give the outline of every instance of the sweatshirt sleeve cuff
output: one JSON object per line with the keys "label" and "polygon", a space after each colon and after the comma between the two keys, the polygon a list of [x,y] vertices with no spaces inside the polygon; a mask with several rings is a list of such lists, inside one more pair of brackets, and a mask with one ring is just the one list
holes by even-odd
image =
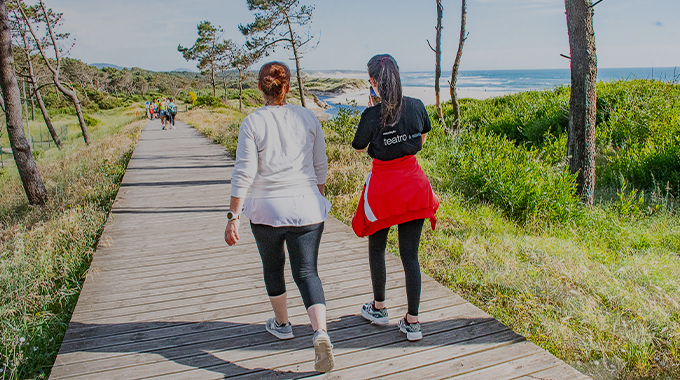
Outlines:
{"label": "sweatshirt sleeve cuff", "polygon": [[232,185],[231,192],[231,196],[239,198],[246,198],[247,194],[248,188],[240,188]]}

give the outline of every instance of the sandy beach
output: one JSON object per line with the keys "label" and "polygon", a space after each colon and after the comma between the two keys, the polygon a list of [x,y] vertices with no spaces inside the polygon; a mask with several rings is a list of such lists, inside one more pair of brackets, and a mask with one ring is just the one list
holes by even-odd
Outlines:
{"label": "sandy beach", "polygon": [[[355,100],[358,106],[367,106],[369,94],[369,90],[361,90],[337,95],[328,99],[328,101],[337,104],[348,104]],[[403,86],[403,95],[415,98],[422,100],[425,105],[430,105],[435,104],[435,97],[434,88],[430,87],[421,87]],[[496,91],[487,91],[483,89],[477,89],[462,88],[458,89],[458,98],[464,98],[485,99],[508,94],[510,92]],[[441,102],[449,101],[451,97],[447,87],[443,87],[441,93]]]}

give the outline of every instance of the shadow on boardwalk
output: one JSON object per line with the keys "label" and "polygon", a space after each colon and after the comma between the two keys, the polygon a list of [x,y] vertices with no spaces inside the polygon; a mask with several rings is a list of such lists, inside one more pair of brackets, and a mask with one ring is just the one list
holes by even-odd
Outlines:
{"label": "shadow on boardwalk", "polygon": [[[186,367],[206,370],[228,377],[267,379],[272,378],[301,378],[319,374],[315,372],[297,372],[247,366],[247,362],[272,363],[272,368],[285,367],[312,360],[311,329],[307,324],[294,326],[295,339],[280,341],[267,333],[263,324],[245,324],[225,322],[143,322],[137,323],[92,324],[73,323],[69,326],[71,341],[61,349],[60,355],[78,352],[94,352],[104,354],[94,365],[98,370],[106,370],[107,357],[119,362],[122,356],[132,353],[155,354]],[[409,343],[393,324],[387,327],[372,325],[359,316],[347,315],[331,321],[328,326],[337,353],[374,348],[421,350],[450,345],[478,344],[483,343],[492,346],[515,343],[525,338],[508,331],[500,333],[506,327],[491,318],[443,320],[423,323],[424,340]],[[131,357],[129,365],[137,365],[135,358]],[[343,359],[341,355],[336,357],[336,362],[341,363]],[[298,353],[306,348],[310,349],[302,356]],[[252,351],[246,355],[239,355],[243,350]],[[428,331],[437,332],[427,336]],[[261,352],[253,355],[252,350]],[[371,356],[377,353],[372,351]]]}

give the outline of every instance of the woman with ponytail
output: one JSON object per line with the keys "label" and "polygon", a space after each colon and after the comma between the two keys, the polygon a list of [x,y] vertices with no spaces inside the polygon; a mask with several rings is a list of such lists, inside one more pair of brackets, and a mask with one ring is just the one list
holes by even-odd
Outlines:
{"label": "woman with ponytail", "polygon": [[385,289],[386,275],[385,252],[390,226],[397,225],[400,256],[404,268],[408,308],[408,312],[398,323],[399,329],[412,341],[422,339],[422,334],[418,318],[421,284],[421,275],[418,258],[418,250],[424,219],[429,218],[433,229],[436,223],[435,214],[440,203],[414,155],[421,150],[431,126],[429,117],[423,104],[420,100],[403,96],[398,65],[392,56],[386,54],[374,56],[368,63],[369,81],[382,101],[374,106],[369,98],[369,106],[362,114],[352,145],[359,152],[367,151],[373,159],[372,171],[368,175],[352,225],[357,236],[369,236],[369,258],[374,300],[362,306],[361,313],[364,318],[379,325],[390,324],[385,301]]}
{"label": "woman with ponytail", "polygon": [[[262,261],[265,284],[275,316],[266,322],[266,331],[280,339],[293,339],[293,330],[288,317],[284,268],[285,262],[284,243],[287,247],[290,265],[294,280],[300,292],[314,331],[315,367],[318,372],[328,372],[334,367],[333,347],[326,331],[326,310],[324,292],[317,271],[318,252],[325,221],[331,206],[324,196],[324,186],[328,169],[324,136],[319,122],[313,112],[300,106],[288,104],[285,97],[289,93],[291,72],[284,63],[272,62],[263,66],[259,73],[258,87],[263,93],[266,104],[244,119],[240,127],[235,165],[231,179],[231,204],[227,214],[228,222],[225,232],[225,240],[230,247],[239,241],[239,216],[241,209],[248,218]],[[251,185],[252,189],[249,199],[244,200]]]}

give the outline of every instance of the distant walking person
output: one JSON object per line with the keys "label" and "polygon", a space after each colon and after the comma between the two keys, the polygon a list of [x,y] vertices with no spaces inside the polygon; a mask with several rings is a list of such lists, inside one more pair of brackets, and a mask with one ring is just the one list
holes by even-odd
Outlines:
{"label": "distant walking person", "polygon": [[175,103],[173,98],[169,98],[168,103],[168,105],[169,121],[172,127],[172,129],[174,129],[175,123],[175,117],[177,113],[177,107]]}
{"label": "distant walking person", "polygon": [[150,112],[150,107],[151,103],[148,101],[146,101],[145,106],[146,110],[146,114],[147,118],[152,119],[151,114],[152,116],[151,110]]}
{"label": "distant walking person", "polygon": [[402,96],[402,88],[397,64],[391,55],[375,55],[368,63],[369,81],[380,97],[380,103],[367,108],[362,114],[352,145],[359,152],[367,151],[373,159],[372,171],[368,175],[352,225],[357,236],[369,236],[369,258],[374,300],[361,308],[361,316],[379,325],[390,324],[385,301],[386,268],[385,253],[389,228],[394,225],[398,225],[399,250],[405,274],[408,312],[398,323],[399,329],[412,341],[422,339],[422,334],[418,317],[421,288],[421,275],[418,257],[418,250],[424,219],[429,217],[433,230],[436,222],[435,215],[440,202],[415,157],[416,153],[421,150],[431,126],[429,117],[421,100]]}
{"label": "distant walking person", "polygon": [[155,100],[152,100],[149,104],[148,108],[150,116],[150,120],[153,120],[155,117],[156,111]]}
{"label": "distant walking person", "polygon": [[[328,372],[334,367],[333,347],[327,333],[325,296],[317,271],[318,252],[325,221],[331,205],[323,195],[328,169],[324,137],[321,126],[314,113],[302,107],[285,103],[290,87],[290,70],[284,63],[272,62],[263,66],[259,73],[258,87],[263,93],[266,104],[245,118],[240,127],[235,165],[231,180],[231,200],[224,240],[231,246],[239,240],[239,214],[241,210],[249,219],[262,262],[265,284],[275,316],[266,322],[266,330],[279,339],[293,339],[293,330],[288,318],[286,289],[284,277],[285,254],[284,243],[287,247],[292,273],[301,295],[314,331],[315,367],[318,372]],[[252,184],[251,197],[243,201]]]}
{"label": "distant walking person", "polygon": [[168,103],[167,99],[163,98],[159,104],[158,107],[159,111],[159,115],[162,125],[162,129],[164,130],[168,129],[169,114],[168,109]]}

